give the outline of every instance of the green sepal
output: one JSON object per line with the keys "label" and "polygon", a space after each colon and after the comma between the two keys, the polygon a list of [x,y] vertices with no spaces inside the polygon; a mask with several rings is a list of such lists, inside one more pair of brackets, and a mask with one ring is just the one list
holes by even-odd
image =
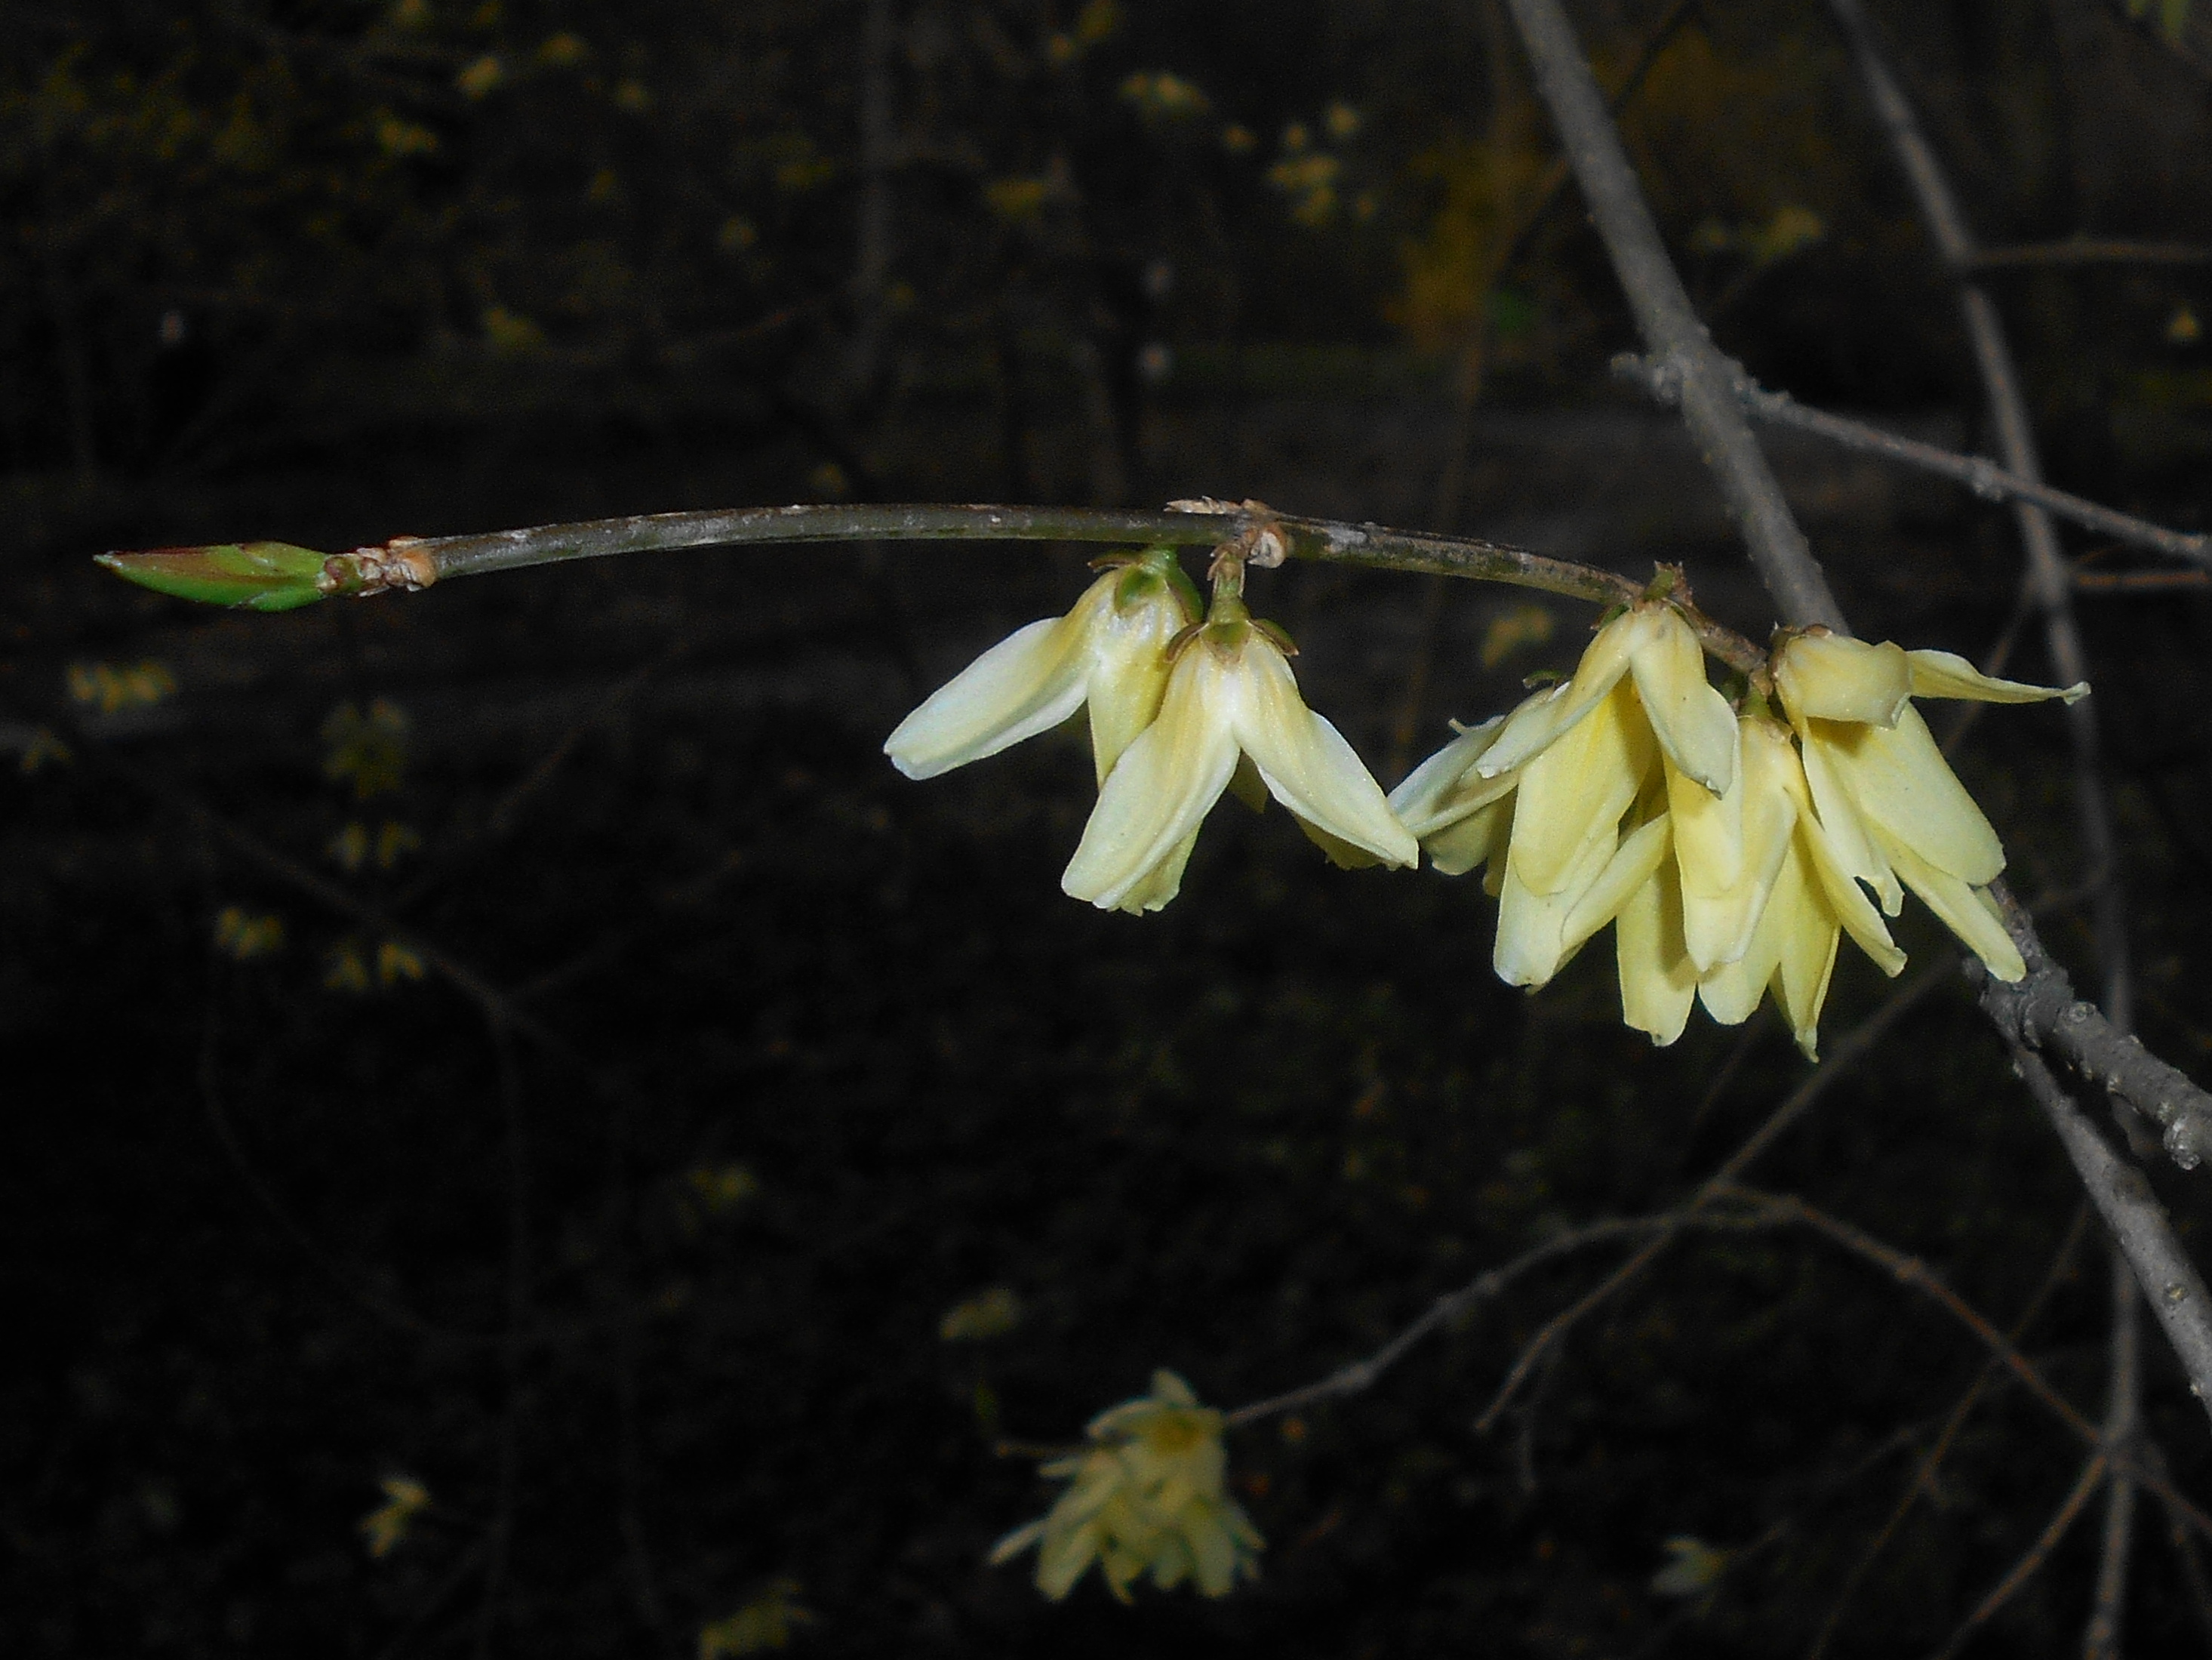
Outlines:
{"label": "green sepal", "polygon": [[274,612],[299,608],[326,597],[321,584],[326,556],[313,550],[276,542],[172,548],[97,556],[96,562],[131,581],[162,593],[188,600]]}

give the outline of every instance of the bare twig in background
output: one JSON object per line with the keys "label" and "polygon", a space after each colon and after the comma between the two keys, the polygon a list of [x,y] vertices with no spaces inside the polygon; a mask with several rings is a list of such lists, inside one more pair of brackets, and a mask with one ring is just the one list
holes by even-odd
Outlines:
{"label": "bare twig in background", "polygon": [[[1745,374],[1736,381],[1735,392],[1744,410],[1755,420],[1812,434],[1852,451],[1875,455],[1954,480],[1986,501],[2024,502],[2119,541],[2212,568],[2212,536],[2177,532],[2047,485],[2031,474],[2007,470],[1984,457],[1966,455],[1893,434],[1870,423],[1807,407],[1785,392],[1767,390]],[[1676,404],[1680,392],[1678,379],[1666,361],[1626,352],[1613,359],[1613,373],[1663,404]],[[2202,574],[2190,573],[2184,579],[2192,584],[2203,581]]]}
{"label": "bare twig in background", "polygon": [[2073,580],[2078,592],[2149,592],[2199,588],[2212,583],[2212,574],[2201,570],[2183,571],[2154,571],[2118,573],[2077,572]]}
{"label": "bare twig in background", "polygon": [[[1930,966],[1894,989],[1875,1012],[1830,1047],[1828,1055],[1673,1216],[1685,1219],[1695,1218],[1722,1198],[1742,1172],[1885,1036],[1898,1019],[1948,977],[1954,964],[1948,958]],[[1681,1231],[1678,1225],[1657,1233],[1589,1292],[1553,1317],[1525,1343],[1474,1426],[1479,1432],[1487,1432],[1540,1361],[1585,1316],[1653,1263]]]}
{"label": "bare twig in background", "polygon": [[1686,1227],[1727,1231],[1746,1225],[1740,1218],[1717,1213],[1696,1216],[1671,1212],[1647,1217],[1605,1219],[1561,1232],[1505,1263],[1486,1271],[1463,1286],[1436,1298],[1424,1313],[1372,1354],[1344,1366],[1314,1383],[1245,1405],[1225,1414],[1224,1422],[1232,1427],[1365,1391],[1427,1335],[1465,1320],[1485,1302],[1493,1300],[1519,1279],[1539,1268],[1585,1250],[1620,1240],[1678,1231]]}
{"label": "bare twig in background", "polygon": [[1931,1660],[1950,1660],[2039,1572],[2087,1503],[2106,1479],[2109,1462],[2101,1452],[2088,1458],[2078,1479],[2040,1534],[2019,1560],[1931,1657]]}
{"label": "bare twig in background", "polygon": [[1820,624],[1847,632],[1842,613],[1733,394],[1738,368],[1719,352],[1698,318],[1670,258],[1571,23],[1558,0],[1507,0],[1534,67],[1537,88],[1560,132],[1573,171],[1650,348],[1680,374],[1682,413],[1741,527],[1753,562],[1786,621],[1796,625]]}
{"label": "bare twig in background", "polygon": [[[2100,1542],[2100,1568],[2083,1642],[2084,1660],[2118,1660],[2137,1505],[2135,1482],[2116,1466],[2108,1477],[2106,1512]],[[2103,1432],[2106,1444],[2125,1453],[2133,1450],[2141,1420],[2140,1302],[2131,1268],[2122,1252],[2112,1250],[2108,1279],[2113,1319],[2109,1340],[2107,1401]]]}
{"label": "bare twig in background", "polygon": [[2040,268],[2107,265],[2212,265],[2212,248],[2185,244],[2077,237],[2053,241],[1977,249],[1967,258],[1965,268],[1978,272]]}
{"label": "bare twig in background", "polygon": [[[1866,1577],[1923,1495],[1935,1493],[1937,1475],[1974,1409],[2006,1371],[1994,1357],[1986,1361],[1946,1419],[1936,1437],[1916,1466],[1887,1517],[1869,1542],[1831,1602],[1829,1611],[1806,1653],[1805,1660],[1820,1660]],[[2014,1345],[2019,1345],[2070,1269],[2086,1230],[2091,1210],[2086,1201],[2078,1205],[2045,1276],[2006,1335]],[[2182,1536],[2194,1545],[2185,1527]]]}
{"label": "bare twig in background", "polygon": [[2192,1381],[2191,1392],[2212,1412],[2204,1378],[2212,1377],[2212,1335],[2203,1315],[2208,1298],[2203,1280],[2184,1250],[2142,1173],[2113,1151],[2057,1080],[2039,1054],[2016,1040],[2014,1065],[2082,1175],[2091,1197],[2132,1267],[2137,1281]]}
{"label": "bare twig in background", "polygon": [[1967,1329],[2074,1434],[2116,1468],[2125,1468],[2132,1477],[2178,1503],[2197,1531],[2212,1539],[2212,1518],[2177,1491],[2165,1475],[2152,1468],[2136,1450],[2117,1447],[2106,1441],[2100,1428],[2069,1402],[2017,1347],[1918,1258],[1891,1246],[1850,1223],[1814,1207],[1795,1195],[1768,1195],[1735,1185],[1724,1195],[1751,1208],[1751,1213],[1796,1221],[1888,1273],[1898,1282],[1917,1290]]}

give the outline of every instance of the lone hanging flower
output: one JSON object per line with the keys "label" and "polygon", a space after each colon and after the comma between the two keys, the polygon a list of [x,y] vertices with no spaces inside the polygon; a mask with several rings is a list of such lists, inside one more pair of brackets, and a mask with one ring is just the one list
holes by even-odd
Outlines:
{"label": "lone hanging flower", "polygon": [[1167,646],[1200,615],[1200,598],[1169,548],[1154,548],[1133,559],[1118,557],[1064,617],[1029,623],[988,651],[903,720],[884,745],[895,766],[910,779],[931,778],[1054,728],[1088,703],[1097,776],[1102,783],[1122,752],[1157,714],[1168,678]]}
{"label": "lone hanging flower", "polygon": [[1163,1590],[1190,1579],[1206,1596],[1224,1596],[1240,1578],[1256,1578],[1256,1554],[1264,1542],[1239,1505],[1226,1494],[1221,1413],[1200,1406],[1188,1384],[1173,1372],[1156,1371],[1151,1394],[1109,1409],[1087,1427],[1091,1450],[1043,1466],[1043,1475],[1072,1482],[1046,1516],[1006,1535],[991,1552],[990,1562],[1000,1565],[1033,1546],[1039,1549],[1035,1583],[1054,1601],[1066,1597],[1095,1560],[1114,1596],[1127,1602],[1130,1586],[1147,1572]]}
{"label": "lone hanging flower", "polygon": [[1265,787],[1337,863],[1409,866],[1419,861],[1419,848],[1351,746],[1334,726],[1304,703],[1278,635],[1252,620],[1240,596],[1218,591],[1205,624],[1182,637],[1158,717],[1130,745],[1105,781],[1080,843],[1062,879],[1065,891],[1103,909],[1157,909],[1173,897],[1200,824],[1248,757]]}

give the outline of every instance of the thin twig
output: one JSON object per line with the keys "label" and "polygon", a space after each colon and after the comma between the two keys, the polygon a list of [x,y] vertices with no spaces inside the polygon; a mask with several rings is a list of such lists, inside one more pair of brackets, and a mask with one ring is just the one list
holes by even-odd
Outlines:
{"label": "thin twig", "polygon": [[1507,0],[1531,60],[1537,88],[1561,136],[1564,148],[1648,345],[1655,354],[1675,365],[1682,380],[1681,411],[1743,534],[1750,557],[1786,622],[1795,625],[1819,624],[1847,632],[1842,613],[1733,394],[1733,381],[1740,370],[1716,348],[1698,317],[1668,256],[1604,100],[1559,0]]}
{"label": "thin twig", "polygon": [[2208,1299],[2203,1280],[2181,1247],[2143,1174],[2113,1151],[2053,1076],[2040,1055],[2017,1042],[2013,1053],[2015,1067],[2064,1146],[2134,1273],[2191,1380],[2191,1392],[2212,1413],[2212,1327],[2204,1317]]}
{"label": "thin twig", "polygon": [[[1994,1358],[1985,1360],[1910,1476],[1890,1512],[1845,1578],[1803,1660],[1820,1660],[1868,1574],[1923,1495],[1935,1493],[1937,1474],[1972,1414],[2004,1371]],[[2090,1208],[2086,1201],[2079,1204],[2042,1280],[2006,1335],[2018,1346],[2068,1273],[2086,1231]]]}
{"label": "thin twig", "polygon": [[[2212,536],[2178,532],[2051,487],[2024,471],[2009,471],[1987,458],[1968,455],[1896,435],[1873,424],[1808,407],[1785,392],[1763,388],[1746,373],[1736,380],[1734,390],[1745,412],[1760,422],[1808,433],[1857,453],[1872,454],[1956,481],[1985,501],[2025,502],[2118,541],[2212,568]],[[1613,359],[1612,372],[1663,404],[1679,402],[1680,381],[1668,362],[1629,353]],[[2100,584],[2077,575],[2076,586],[2118,586],[2111,578]],[[2171,573],[2193,583],[2204,580],[2200,574]]]}
{"label": "thin twig", "polygon": [[487,1560],[473,1645],[478,1660],[490,1654],[517,1523],[520,1455],[520,1424],[525,1384],[525,1335],[529,1322],[532,1277],[526,1125],[520,1073],[509,1025],[487,1013],[485,1025],[494,1050],[501,1113],[507,1232],[505,1268],[507,1339],[501,1350],[505,1391],[495,1444],[493,1517],[486,1538]]}
{"label": "thin twig", "polygon": [[[2117,1467],[2107,1476],[2106,1517],[2100,1536],[2099,1570],[2083,1640],[2083,1660],[2119,1660],[2137,1501],[2136,1483]],[[2140,1299],[2130,1265],[2116,1247],[2110,1253],[2109,1282],[2112,1318],[2108,1349],[2107,1406],[2102,1431],[2107,1445],[2125,1450],[2133,1449],[2141,1415]]]}
{"label": "thin twig", "polygon": [[2150,1489],[2172,1499],[2199,1532],[2212,1539],[2212,1520],[2163,1475],[2150,1468],[2130,1449],[2108,1444],[2100,1429],[2068,1400],[2005,1335],[1948,1285],[1923,1260],[1901,1250],[1794,1195],[1769,1195],[1740,1186],[1730,1186],[1725,1197],[1773,1218],[1796,1221],[1887,1272],[1899,1283],[1915,1288],[1968,1331],[2081,1442]]}
{"label": "thin twig", "polygon": [[2107,1475],[2108,1461],[2102,1453],[2093,1455],[2086,1462],[2075,1483],[2031,1547],[1953,1633],[1931,1656],[1931,1660],[1951,1660],[1990,1618],[2038,1572]]}
{"label": "thin twig", "polygon": [[1524,1345],[1475,1424],[1478,1433],[1486,1433],[1545,1355],[1588,1314],[1633,1280],[1662,1255],[1686,1224],[1721,1199],[1737,1177],[1859,1059],[1872,1049],[1899,1018],[1948,977],[1954,961],[1947,957],[1895,988],[1875,1012],[1831,1046],[1829,1055],[1673,1216],[1681,1219],[1674,1226],[1656,1233],[1595,1288],[1551,1319]]}
{"label": "thin twig", "polygon": [[2185,244],[2076,237],[2060,240],[1978,249],[1968,258],[1966,267],[1978,273],[2028,269],[2106,265],[2212,265],[2212,248]]}
{"label": "thin twig", "polygon": [[1224,1423],[1233,1427],[1364,1391],[1431,1334],[1464,1320],[1483,1304],[1498,1297],[1515,1282],[1540,1267],[1598,1245],[1691,1227],[1724,1230],[1741,1225],[1735,1218],[1718,1213],[1692,1217],[1672,1211],[1654,1216],[1604,1219],[1558,1234],[1507,1262],[1483,1272],[1462,1287],[1437,1297],[1421,1315],[1374,1353],[1313,1383],[1249,1403],[1225,1414]]}

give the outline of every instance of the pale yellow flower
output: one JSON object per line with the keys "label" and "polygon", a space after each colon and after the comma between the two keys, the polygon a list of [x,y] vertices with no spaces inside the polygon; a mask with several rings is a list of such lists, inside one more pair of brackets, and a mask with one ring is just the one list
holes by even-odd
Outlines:
{"label": "pale yellow flower", "polygon": [[1201,821],[1248,758],[1265,787],[1340,863],[1371,861],[1404,867],[1418,862],[1419,848],[1358,757],[1335,727],[1304,705],[1281,647],[1235,597],[1218,597],[1204,625],[1182,642],[1155,721],[1136,738],[1109,775],[1061,885],[1067,893],[1103,909],[1155,909],[1173,897]]}
{"label": "pale yellow flower", "polygon": [[1985,889],[2005,867],[2003,849],[1992,827],[1955,776],[1911,700],[1915,696],[2019,702],[2086,696],[2087,684],[2056,690],[1985,677],[1952,653],[1916,651],[1812,631],[1786,637],[1775,654],[1776,686],[1799,739],[1813,805],[1845,871],[1874,891],[1888,915],[1899,914],[1902,887],[1910,887],[2001,981],[2021,980],[2026,967]]}
{"label": "pale yellow flower", "polygon": [[1105,572],[1063,617],[1030,623],[989,649],[902,721],[884,745],[893,763],[909,778],[930,778],[1060,726],[1087,703],[1097,776],[1102,784],[1121,754],[1157,715],[1169,675],[1169,642],[1198,618],[1198,598],[1169,550],[1163,547]]}
{"label": "pale yellow flower", "polygon": [[1256,1578],[1256,1554],[1264,1542],[1243,1510],[1226,1493],[1222,1414],[1200,1406],[1188,1384],[1173,1372],[1156,1371],[1151,1394],[1109,1409],[1088,1426],[1089,1450],[1043,1466],[1042,1475],[1072,1482],[1046,1516],[1010,1533],[995,1545],[989,1560],[998,1565],[1035,1546],[1039,1551],[1035,1582],[1048,1598],[1063,1599],[1095,1560],[1114,1596],[1127,1602],[1131,1584],[1148,1572],[1161,1590],[1190,1580],[1206,1596],[1226,1596],[1239,1578]]}
{"label": "pale yellow flower", "polygon": [[[1832,975],[1841,932],[1847,932],[1886,974],[1894,976],[1905,963],[1869,897],[1845,871],[1812,804],[1797,749],[1787,728],[1762,713],[1745,715],[1740,726],[1747,798],[1768,801],[1764,817],[1782,829],[1778,860],[1764,891],[1745,950],[1732,960],[1712,966],[1698,979],[1695,990],[1711,1016],[1723,1025],[1736,1025],[1753,1012],[1763,994],[1770,988],[1807,1058],[1816,1058],[1818,1020]],[[1747,808],[1747,821],[1762,817],[1759,809]]]}

